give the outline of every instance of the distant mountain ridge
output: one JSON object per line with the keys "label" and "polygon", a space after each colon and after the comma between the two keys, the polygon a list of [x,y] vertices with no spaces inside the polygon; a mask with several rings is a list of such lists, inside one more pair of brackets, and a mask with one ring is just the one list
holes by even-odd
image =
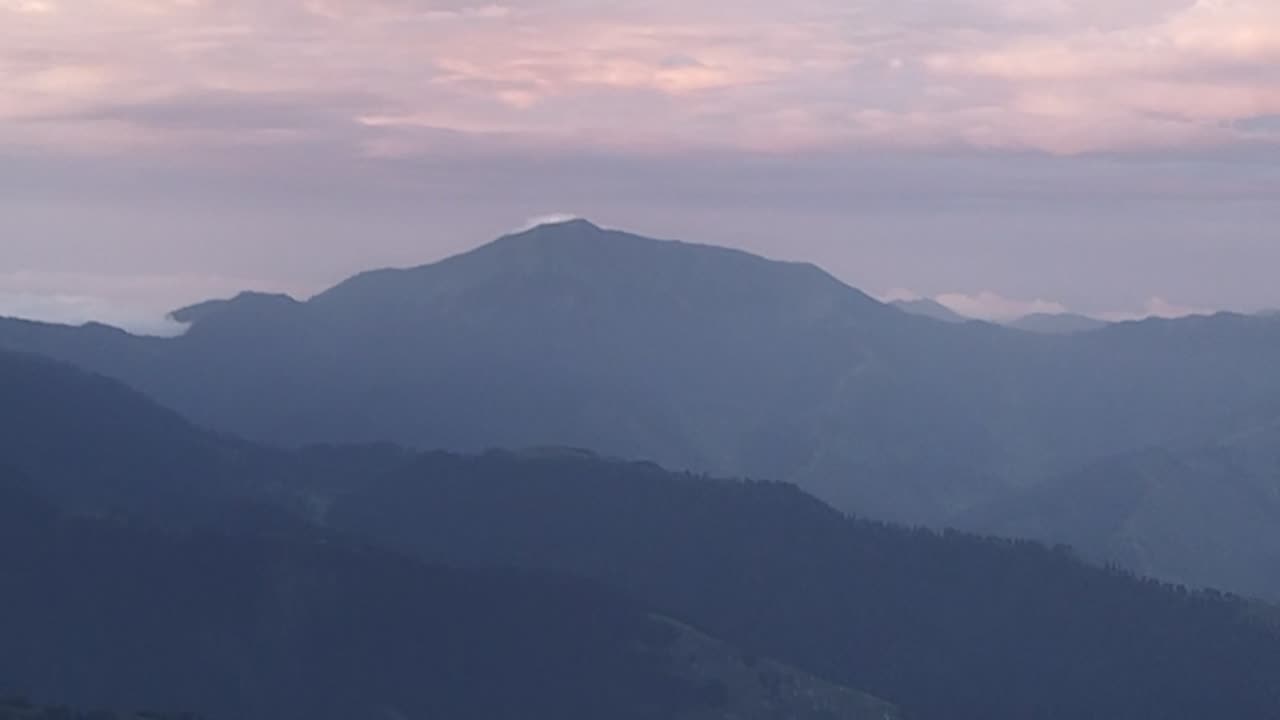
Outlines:
{"label": "distant mountain ridge", "polygon": [[254,294],[179,310],[174,317],[192,322],[188,333],[178,339],[92,337],[80,330],[27,323],[0,323],[0,345],[48,354],[124,379],[203,423],[261,440],[291,445],[335,441],[392,441],[414,446],[476,450],[492,446],[573,445],[621,456],[654,458],[670,465],[744,473],[757,463],[739,459],[743,452],[760,452],[760,443],[724,421],[763,427],[755,432],[767,440],[785,405],[821,402],[832,380],[857,369],[861,351],[855,331],[891,332],[899,314],[810,265],[771,262],[739,251],[647,239],[576,221],[531,229],[430,266],[361,274],[304,303]]}
{"label": "distant mountain ridge", "polygon": [[212,300],[185,307],[170,313],[170,317],[175,321],[186,324],[198,324],[231,312],[237,313],[256,312],[269,312],[299,304],[297,300],[285,294],[271,294],[252,292],[243,292],[233,298],[226,300]]}
{"label": "distant mountain ridge", "polygon": [[1007,323],[1007,326],[1024,331],[1048,334],[1071,334],[1098,330],[1108,326],[1108,322],[1084,315],[1069,313],[1055,314],[1037,313],[1022,317]]}
{"label": "distant mountain ridge", "polygon": [[[1006,327],[1024,331],[1045,334],[1071,334],[1101,329],[1110,323],[1084,315],[1073,313],[1033,313],[998,323]],[[936,300],[925,298],[911,300],[897,300],[888,304],[907,313],[950,323],[982,322],[979,320],[962,315]]]}
{"label": "distant mountain ridge", "polygon": [[1280,574],[1267,570],[1280,562],[1280,419],[1280,414],[1243,423],[1210,444],[1191,448],[1152,448],[1116,456],[1072,472],[1048,484],[981,509],[960,524],[1006,535],[1069,543],[1097,561],[1118,563],[1134,571],[1185,584],[1229,588],[1255,597],[1280,598]]}
{"label": "distant mountain ridge", "polygon": [[910,314],[926,317],[945,322],[958,323],[969,322],[973,319],[962,315],[935,300],[924,298],[912,300],[901,300],[893,301],[890,305]]}
{"label": "distant mountain ridge", "polygon": [[1028,333],[984,323],[940,323],[884,305],[811,265],[775,262],[733,250],[646,238],[577,221],[533,228],[429,266],[363,273],[305,302],[254,294],[179,311],[192,325],[182,338],[139,338],[101,327],[74,328],[0,320],[0,346],[45,354],[118,378],[203,425],[277,445],[390,442],[414,448],[480,451],[493,447],[569,446],[721,475],[789,480],[846,510],[870,517],[945,527],[987,506],[1114,456],[1149,447],[1187,447],[1210,442],[1223,424],[1263,399],[1280,395],[1280,326],[1268,319],[1233,315],[1124,323],[1068,335]]}

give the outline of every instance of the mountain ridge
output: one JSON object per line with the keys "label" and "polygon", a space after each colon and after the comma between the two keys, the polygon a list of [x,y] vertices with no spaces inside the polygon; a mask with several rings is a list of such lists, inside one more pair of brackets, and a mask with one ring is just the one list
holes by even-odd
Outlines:
{"label": "mountain ridge", "polygon": [[1206,438],[1257,399],[1280,394],[1280,324],[1234,315],[1114,324],[1094,332],[1047,336],[981,323],[945,324],[899,312],[809,265],[780,263],[737,251],[645,238],[580,222],[537,227],[428,266],[362,275],[306,302],[252,295],[213,307],[180,338],[138,338],[106,331],[0,321],[0,347],[43,353],[123,380],[202,425],[278,446],[389,441],[406,447],[477,452],[492,447],[583,446],[607,456],[649,459],[675,469],[793,481],[849,512],[889,520],[943,527],[979,508],[1097,461],[1136,449]]}
{"label": "mountain ridge", "polygon": [[967,317],[958,313],[939,302],[928,298],[921,298],[912,300],[897,300],[888,304],[910,314],[927,317],[944,322],[953,323],[963,323],[976,321],[975,319]]}
{"label": "mountain ridge", "polygon": [[1094,331],[1109,326],[1108,322],[1084,315],[1073,313],[1033,313],[1016,319],[1005,324],[1009,327],[1029,332],[1049,334],[1071,334]]}
{"label": "mountain ridge", "polygon": [[1071,544],[1094,561],[1116,563],[1135,572],[1186,585],[1228,587],[1247,596],[1280,598],[1280,578],[1266,570],[1280,560],[1280,450],[1280,414],[1265,420],[1243,418],[1237,428],[1226,428],[1218,440],[1202,445],[1142,449],[1103,460],[959,519],[958,525],[1006,535]]}

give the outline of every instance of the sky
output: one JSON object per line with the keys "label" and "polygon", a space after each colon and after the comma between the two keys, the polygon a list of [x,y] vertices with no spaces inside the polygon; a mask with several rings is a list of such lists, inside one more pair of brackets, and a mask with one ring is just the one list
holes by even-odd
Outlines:
{"label": "sky", "polygon": [[780,259],[811,261],[880,298],[935,297],[970,315],[999,319],[1034,311],[1076,311],[1117,318],[1280,306],[1280,1],[1236,0],[521,0],[489,4],[443,0],[0,0],[0,313],[68,322],[96,319],[148,332],[169,332],[165,312],[193,301],[254,289],[308,296],[364,268],[421,264],[467,249],[547,215],[569,214],[648,235],[733,246]]}

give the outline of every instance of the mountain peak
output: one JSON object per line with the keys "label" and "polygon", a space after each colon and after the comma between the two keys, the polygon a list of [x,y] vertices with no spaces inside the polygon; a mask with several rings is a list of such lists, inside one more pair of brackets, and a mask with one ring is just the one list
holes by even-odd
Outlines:
{"label": "mountain peak", "polygon": [[588,219],[580,217],[560,217],[539,222],[529,228],[529,232],[536,231],[540,229],[557,228],[564,230],[587,231],[601,232],[602,228]]}
{"label": "mountain peak", "polygon": [[1069,313],[1033,313],[1006,323],[1008,327],[1032,333],[1056,335],[1066,335],[1092,331],[1106,327],[1109,323],[1103,320],[1079,314]]}
{"label": "mountain peak", "polygon": [[599,226],[586,219],[576,218],[538,225],[433,264],[413,268],[377,270],[358,275],[311,299],[310,304],[352,317],[391,313],[456,312],[471,317],[487,313],[494,317],[528,313],[539,307],[546,317],[566,318],[573,309],[598,317],[611,307],[615,322],[632,325],[667,312],[686,317],[692,314],[725,317],[815,318],[842,315],[851,307],[878,308],[880,304],[810,264],[774,261],[733,248],[651,238]]}
{"label": "mountain peak", "polygon": [[503,235],[499,240],[511,238],[516,239],[534,240],[570,236],[586,237],[604,235],[607,230],[585,218],[563,215],[534,219],[520,229]]}
{"label": "mountain peak", "polygon": [[245,291],[230,299],[210,300],[173,311],[169,316],[175,321],[187,324],[196,324],[212,318],[234,312],[252,314],[298,305],[298,301],[286,294],[279,294]]}
{"label": "mountain peak", "polygon": [[502,236],[488,245],[523,244],[546,244],[550,243],[573,246],[599,243],[603,241],[627,236],[626,233],[606,229],[584,218],[569,218],[552,220],[533,225],[520,231]]}

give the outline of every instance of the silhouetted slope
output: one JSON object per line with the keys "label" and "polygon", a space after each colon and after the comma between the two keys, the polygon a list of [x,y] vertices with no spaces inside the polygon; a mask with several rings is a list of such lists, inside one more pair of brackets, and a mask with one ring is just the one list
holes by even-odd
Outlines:
{"label": "silhouetted slope", "polygon": [[1109,324],[1105,321],[1082,315],[1068,313],[1058,314],[1036,313],[1019,318],[1006,324],[1009,327],[1025,331],[1046,334],[1072,334],[1097,330],[1105,327]]}
{"label": "silhouetted slope", "polygon": [[952,323],[964,323],[972,320],[931,299],[924,298],[913,300],[899,300],[889,304],[907,313],[914,315],[926,317],[936,320]]}
{"label": "silhouetted slope", "polygon": [[[237,445],[236,464],[208,474],[148,464],[143,437],[200,433],[115,384],[42,361],[18,358],[9,373],[56,387],[87,385],[118,399],[84,406],[105,417],[121,402],[119,441],[141,456],[102,454],[102,478],[122,456],[137,473],[130,486],[146,522],[166,524],[172,494],[225,509],[223,494],[198,488],[234,476],[247,490],[241,501],[275,504],[431,563],[484,570],[477,574],[436,569],[314,531],[277,514],[241,527],[227,515],[235,536],[146,531],[103,520],[64,518],[20,498],[0,501],[0,591],[7,603],[0,630],[16,650],[3,657],[0,676],[21,690],[62,702],[123,707],[225,708],[230,717],[252,717],[263,708],[303,712],[314,706],[363,716],[371,697],[430,714],[450,697],[483,717],[504,717],[504,686],[524,694],[514,658],[548,670],[539,687],[575,688],[555,668],[582,679],[579,654],[601,654],[593,670],[631,669],[590,685],[604,695],[530,695],[520,717],[536,717],[530,706],[569,717],[581,702],[618,702],[596,717],[671,716],[673,712],[623,700],[685,697],[654,692],[646,668],[624,664],[649,658],[674,673],[675,687],[724,688],[711,720],[742,706],[806,718],[831,704],[884,714],[877,703],[796,673],[779,685],[776,662],[764,675],[720,645],[680,632],[638,659],[626,629],[649,608],[705,629],[731,645],[846,685],[869,688],[926,720],[1060,718],[1267,718],[1280,706],[1280,641],[1243,602],[1214,595],[1196,595],[1094,568],[1037,545],[897,529],[847,518],[789,485],[719,481],[665,472],[655,465],[607,462],[577,451],[406,456],[390,447],[320,448],[295,453],[271,452],[208,435],[208,443]],[[64,452],[95,443],[96,427],[56,419],[79,411],[74,403],[50,403],[46,426]],[[499,678],[479,689],[440,669],[441,690],[418,674],[460,651],[463,636],[476,653],[458,666],[470,678]],[[112,500],[95,491],[87,468],[81,482],[62,485],[67,502],[89,514]],[[0,487],[43,487],[42,465],[0,466]],[[532,572],[566,572],[615,587],[637,603],[571,580],[538,575],[526,581],[494,566]],[[618,621],[579,639],[584,622],[601,616]],[[26,443],[0,447],[0,458],[20,455]],[[180,425],[177,431],[149,426],[163,416]],[[492,634],[495,613],[512,633]],[[4,404],[0,414],[21,417],[20,407]],[[696,661],[685,652],[690,641],[700,647]],[[619,644],[581,647],[613,637]]]}
{"label": "silhouetted slope", "polygon": [[1116,563],[1140,573],[1185,584],[1230,588],[1240,593],[1274,599],[1280,594],[1280,498],[1280,424],[1273,416],[1270,421],[1248,422],[1212,444],[1188,450],[1151,449],[1113,457],[976,512],[960,521],[966,527],[1008,535],[1071,544],[1096,561]]}
{"label": "silhouetted slope", "polygon": [[7,535],[3,548],[5,610],[0,616],[6,643],[0,678],[33,694],[85,705],[186,707],[217,716],[241,718],[347,718],[386,714],[420,717],[528,718],[666,717],[715,702],[715,690],[699,688],[666,675],[661,648],[674,639],[637,609],[581,584],[561,580],[428,569],[386,555],[330,545],[279,544],[224,537],[166,537],[74,520]]}
{"label": "silhouetted slope", "polygon": [[1212,717],[1271,718],[1280,703],[1280,638],[1245,620],[1246,604],[1216,595],[1198,595],[1085,565],[1067,554],[1027,543],[900,529],[849,519],[785,484],[724,482],[667,473],[654,466],[569,457],[537,459],[495,452],[476,459],[439,454],[425,456],[416,467],[361,487],[339,500],[328,517],[331,523],[439,562],[558,569],[608,581],[750,650],[761,652],[894,700],[914,719],[1114,718],[1127,720]]}
{"label": "silhouetted slope", "polygon": [[[747,659],[730,646],[650,613],[613,592],[565,577],[509,572],[466,572],[429,567],[309,528],[297,516],[324,508],[336,491],[404,466],[412,457],[392,446],[318,447],[286,454],[207,433],[113,381],[37,357],[0,353],[0,568],[0,593],[6,600],[0,616],[0,692],[10,690],[46,700],[83,706],[184,708],[227,718],[423,717],[480,718],[684,718],[694,720],[843,717],[878,720],[897,716],[887,704],[773,662]],[[66,515],[38,496],[54,498],[75,511]]]}
{"label": "silhouetted slope", "polygon": [[174,311],[170,316],[177,322],[193,325],[199,324],[206,327],[214,323],[225,323],[229,321],[241,322],[252,319],[254,315],[265,316],[288,311],[299,303],[287,295],[244,292],[229,300],[211,300]]}
{"label": "silhouetted slope", "polygon": [[210,464],[219,454],[221,443],[215,436],[194,427],[177,415],[121,384],[38,356],[0,352],[0,462],[41,480],[41,491],[60,500],[124,506],[167,499],[184,501],[188,494],[202,494],[214,487]]}
{"label": "silhouetted slope", "polygon": [[0,656],[0,687],[86,707],[186,707],[214,717],[270,720],[369,717],[583,720],[610,718],[711,720],[784,716],[817,719],[830,710],[853,719],[880,720],[897,715],[890,706],[770,663],[775,686],[765,686],[735,651],[693,631],[652,616],[610,591],[568,578],[513,572],[471,572],[428,567],[384,553],[327,540],[284,541],[213,535],[167,535],[94,520],[31,513],[4,493],[0,513],[0,588],[5,598],[0,627],[6,645]]}
{"label": "silhouetted slope", "polygon": [[408,451],[389,445],[314,447],[299,451],[274,450],[200,428],[117,381],[35,355],[0,351],[0,467],[9,472],[11,486],[22,487],[67,508],[102,514],[140,515],[179,526],[245,527],[245,523],[264,522],[271,528],[290,517],[274,504],[290,505],[333,483],[398,468],[412,456]]}

